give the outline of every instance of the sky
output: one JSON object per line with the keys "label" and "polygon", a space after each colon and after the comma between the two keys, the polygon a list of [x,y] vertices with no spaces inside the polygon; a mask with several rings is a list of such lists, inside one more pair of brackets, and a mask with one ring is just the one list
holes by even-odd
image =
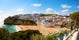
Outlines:
{"label": "sky", "polygon": [[0,20],[2,20],[6,17],[15,15],[20,14],[27,14],[38,13],[51,14],[55,14],[64,15],[68,15],[74,12],[79,12],[79,0],[0,0],[0,12],[1,16],[0,14]]}

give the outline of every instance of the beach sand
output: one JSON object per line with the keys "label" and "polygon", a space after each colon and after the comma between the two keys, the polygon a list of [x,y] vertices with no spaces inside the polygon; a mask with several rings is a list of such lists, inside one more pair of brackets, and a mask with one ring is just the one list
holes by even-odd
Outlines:
{"label": "beach sand", "polygon": [[27,25],[29,26],[25,25],[19,25],[19,27],[20,27],[22,31],[27,30],[39,30],[41,34],[42,33],[44,35],[48,35],[50,33],[55,32],[61,30],[69,30],[71,29],[63,28],[49,28],[37,26],[35,26]]}

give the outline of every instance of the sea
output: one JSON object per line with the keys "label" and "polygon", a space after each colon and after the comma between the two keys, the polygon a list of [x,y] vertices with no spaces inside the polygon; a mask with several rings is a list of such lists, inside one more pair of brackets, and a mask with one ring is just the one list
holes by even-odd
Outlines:
{"label": "sea", "polygon": [[17,25],[4,25],[3,27],[7,29],[10,33],[17,32],[21,30],[19,26]]}
{"label": "sea", "polygon": [[5,25],[4,22],[0,22],[0,28],[3,28],[7,29],[10,33],[17,32],[21,30],[19,26],[20,25]]}

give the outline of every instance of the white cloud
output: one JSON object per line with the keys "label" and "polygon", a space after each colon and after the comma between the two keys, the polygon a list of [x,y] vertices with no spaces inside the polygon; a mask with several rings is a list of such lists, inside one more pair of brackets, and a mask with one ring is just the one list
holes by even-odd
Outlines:
{"label": "white cloud", "polygon": [[25,14],[25,13],[23,8],[19,8],[15,10],[14,10],[10,12],[9,11],[10,16],[12,16],[20,14]]}
{"label": "white cloud", "polygon": [[79,6],[76,7],[79,8]]}
{"label": "white cloud", "polygon": [[0,11],[0,15],[1,13],[0,18],[0,27],[3,23],[5,18],[9,17],[7,16],[12,16],[20,14],[24,14],[24,9],[20,8],[17,9],[9,12],[1,10]]}
{"label": "white cloud", "polygon": [[7,15],[5,11],[0,10],[0,15],[1,13],[0,17],[0,21],[1,20],[7,17],[8,13]]}
{"label": "white cloud", "polygon": [[46,14],[54,14],[65,15],[69,15],[70,11],[69,13],[69,9],[65,9],[60,11],[55,11],[55,10],[51,8],[47,8],[45,11]]}
{"label": "white cloud", "polygon": [[59,13],[62,15],[69,15],[69,10],[67,9],[63,10]]}
{"label": "white cloud", "polygon": [[51,8],[47,8],[45,11],[46,14],[50,14],[54,12],[55,11]]}
{"label": "white cloud", "polygon": [[47,8],[45,11],[46,14],[59,14],[61,12],[58,12],[51,8]]}
{"label": "white cloud", "polygon": [[20,11],[24,11],[24,9],[22,8],[18,8],[17,11],[19,12]]}
{"label": "white cloud", "polygon": [[53,10],[52,14],[53,13],[54,14],[65,15],[69,15],[70,11],[69,13],[69,9],[63,9],[65,10],[57,11]]}
{"label": "white cloud", "polygon": [[37,7],[39,7],[43,5],[41,4],[32,4],[32,6]]}
{"label": "white cloud", "polygon": [[32,14],[34,13],[38,13],[40,12],[34,11],[33,10]]}
{"label": "white cloud", "polygon": [[24,10],[25,9],[19,8],[18,9],[8,12],[1,10],[0,11],[0,15],[1,13],[0,18],[0,22],[9,16],[12,16],[20,14],[24,14],[25,13]]}
{"label": "white cloud", "polygon": [[61,7],[64,8],[71,8],[72,6],[64,4],[62,4]]}
{"label": "white cloud", "polygon": [[0,18],[0,26],[3,24],[4,20],[4,19],[8,17],[8,15],[5,11],[1,10],[0,11],[0,15],[1,13]]}
{"label": "white cloud", "polygon": [[61,11],[62,13],[66,13],[70,10],[66,9]]}
{"label": "white cloud", "polygon": [[24,14],[24,9],[23,8],[19,8],[16,10],[16,14]]}
{"label": "white cloud", "polygon": [[[13,9],[10,11],[5,13],[5,10],[4,13],[7,17],[8,16],[12,16],[20,14],[25,14],[24,9],[22,8],[16,8],[18,9]],[[6,15],[7,14],[9,15]]]}
{"label": "white cloud", "polygon": [[60,14],[60,11],[55,11],[54,9],[54,14]]}

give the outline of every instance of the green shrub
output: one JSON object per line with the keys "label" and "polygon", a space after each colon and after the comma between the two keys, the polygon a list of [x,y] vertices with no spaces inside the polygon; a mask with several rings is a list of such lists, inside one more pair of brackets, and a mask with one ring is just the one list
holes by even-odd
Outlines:
{"label": "green shrub", "polygon": [[0,40],[9,40],[9,31],[4,28],[0,28]]}
{"label": "green shrub", "polygon": [[58,36],[60,39],[60,40],[64,39],[60,36],[64,36],[64,33],[65,35],[68,31],[67,30],[63,31],[60,33],[56,33],[52,35],[48,34],[50,35],[45,36],[41,34],[38,30],[30,30],[22,31],[11,33],[7,32],[9,31],[3,28],[0,28],[0,40],[55,40]]}

